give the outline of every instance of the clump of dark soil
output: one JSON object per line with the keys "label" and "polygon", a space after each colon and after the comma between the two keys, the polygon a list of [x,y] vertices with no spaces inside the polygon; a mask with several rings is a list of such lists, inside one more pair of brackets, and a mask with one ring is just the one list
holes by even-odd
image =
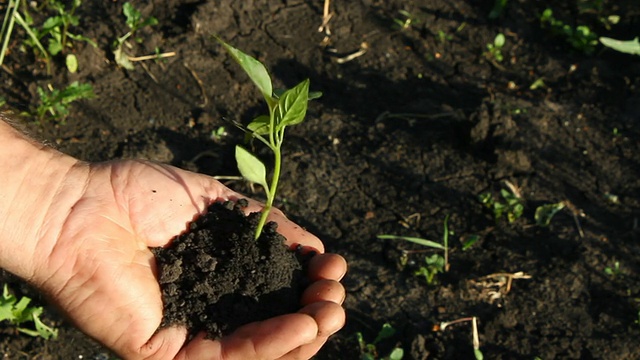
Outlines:
{"label": "clump of dark soil", "polygon": [[229,333],[242,325],[280,315],[297,311],[302,290],[306,284],[301,256],[284,245],[285,238],[276,232],[277,224],[273,222],[267,224],[258,240],[253,239],[260,214],[255,212],[246,217],[242,210],[247,204],[246,199],[235,202],[213,203],[205,213],[190,223],[188,231],[175,237],[169,247],[152,249],[157,260],[164,307],[164,315],[161,327],[173,325],[186,325],[191,336],[206,330],[208,337],[215,338]]}

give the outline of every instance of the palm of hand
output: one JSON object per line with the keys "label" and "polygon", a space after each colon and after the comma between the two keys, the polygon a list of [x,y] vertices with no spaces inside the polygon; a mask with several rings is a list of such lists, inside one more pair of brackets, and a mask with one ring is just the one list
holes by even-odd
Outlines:
{"label": "palm of hand", "polygon": [[[61,229],[47,251],[45,265],[50,276],[42,286],[80,329],[127,358],[169,358],[186,355],[197,358],[207,352],[206,358],[216,358],[216,353],[227,355],[237,353],[240,358],[256,348],[269,332],[265,324],[282,327],[281,331],[289,335],[292,349],[312,340],[306,352],[315,352],[327,336],[311,339],[309,334],[318,335],[318,325],[310,323],[319,310],[344,315],[332,306],[314,306],[311,316],[289,315],[246,327],[230,337],[219,342],[197,339],[180,351],[185,342],[186,329],[168,328],[155,333],[162,319],[162,304],[159,286],[155,274],[155,259],[147,247],[164,246],[173,236],[183,231],[196,214],[201,213],[211,201],[239,196],[211,178],[152,163],[128,161],[92,165],[83,194],[66,215]],[[322,251],[322,245],[317,239],[293,225],[276,211],[276,217],[287,237],[294,236],[297,241]],[[278,358],[286,353],[272,355],[265,349],[266,358]],[[341,287],[331,284],[334,293],[342,291]],[[305,345],[296,352],[305,354]],[[344,321],[340,317],[333,316],[334,321]],[[252,203],[254,212],[259,205]],[[261,354],[254,354],[255,358],[262,358]]]}

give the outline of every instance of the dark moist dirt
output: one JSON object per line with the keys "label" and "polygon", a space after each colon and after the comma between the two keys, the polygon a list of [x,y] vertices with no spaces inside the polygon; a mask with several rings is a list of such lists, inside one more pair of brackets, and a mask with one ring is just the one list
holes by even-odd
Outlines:
{"label": "dark moist dirt", "polygon": [[159,282],[161,286],[164,306],[164,316],[161,327],[176,325],[186,326],[191,337],[202,331],[206,331],[209,338],[217,338],[228,334],[242,325],[297,311],[300,307],[300,297],[307,284],[303,267],[296,252],[283,245],[286,239],[276,232],[277,224],[273,222],[267,223],[258,240],[254,239],[255,229],[261,215],[257,212],[245,217],[243,209],[247,204],[246,199],[236,202],[215,203],[209,206],[206,213],[200,216],[188,226],[188,231],[174,238],[169,247],[152,249],[159,267]]}
{"label": "dark moist dirt", "polygon": [[[210,35],[215,34],[267,64],[278,87],[289,87],[310,76],[312,89],[325,95],[310,104],[307,121],[289,130],[284,147],[283,173],[277,206],[324,241],[327,251],[339,253],[349,261],[350,271],[345,278],[347,321],[345,328],[330,339],[315,359],[360,359],[355,333],[372,342],[385,321],[398,331],[377,346],[382,357],[396,345],[405,349],[405,359],[473,359],[471,330],[467,322],[434,332],[438,323],[476,315],[481,349],[486,359],[640,359],[640,245],[640,57],[620,54],[599,46],[589,55],[576,50],[541,26],[539,16],[548,7],[556,17],[571,26],[585,25],[600,35],[629,40],[639,35],[640,7],[637,1],[602,1],[602,9],[584,11],[586,1],[510,0],[501,17],[489,19],[494,0],[447,0],[331,1],[331,52],[320,44],[325,36],[317,31],[322,15],[322,1],[134,0],[135,7],[158,18],[159,25],[137,33],[144,41],[131,49],[132,56],[155,54],[155,49],[177,52],[176,57],[136,64],[134,72],[117,69],[109,50],[113,40],[127,31],[119,1],[85,0],[78,11],[81,21],[75,32],[96,40],[99,48],[80,43],[70,50],[79,57],[79,73],[68,74],[62,57],[55,60],[51,77],[30,52],[20,52],[22,31],[18,28],[0,77],[2,94],[16,115],[37,104],[37,86],[60,88],[75,80],[92,84],[97,98],[74,104],[65,124],[52,121],[35,124],[25,119],[31,133],[82,160],[99,161],[120,158],[146,158],[213,175],[237,175],[233,147],[244,139],[230,121],[246,122],[265,111],[254,86]],[[42,319],[61,328],[59,341],[46,341],[17,334],[10,325],[0,324],[0,354],[9,359],[105,359],[109,354],[46,307]],[[379,233],[417,236],[440,242],[446,215],[450,215],[450,272],[437,275],[438,284],[428,285],[409,268],[397,269],[398,260],[404,250],[425,250],[414,244],[377,240]],[[494,221],[493,214],[478,201],[478,195],[488,191],[498,198],[506,180],[518,187],[524,200],[524,213],[516,222]],[[556,215],[547,228],[534,225],[537,206],[561,201],[571,205]],[[494,285],[488,274],[524,272],[532,278],[514,280],[509,292]],[[506,35],[502,63],[483,55],[498,33]],[[262,195],[239,181],[227,185],[261,200]],[[401,9],[415,17],[405,29],[399,29],[394,19],[402,19]],[[368,45],[366,54],[343,63],[343,56],[356,52],[364,41]],[[608,30],[601,20],[612,14],[620,15],[621,22]],[[11,288],[40,299],[21,282],[11,279]],[[421,265],[428,252],[411,254],[409,260]],[[463,252],[464,241],[475,234],[480,240]],[[228,135],[211,137],[223,125]],[[529,87],[540,78],[545,86]]]}

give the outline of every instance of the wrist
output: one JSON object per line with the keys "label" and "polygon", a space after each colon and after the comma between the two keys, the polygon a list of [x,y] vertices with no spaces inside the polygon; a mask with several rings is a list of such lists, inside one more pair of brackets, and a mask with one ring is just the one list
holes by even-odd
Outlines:
{"label": "wrist", "polygon": [[68,210],[79,197],[86,181],[82,180],[82,166],[78,160],[31,140],[0,119],[0,171],[4,174],[0,179],[0,267],[24,279],[37,282],[36,271],[43,262],[48,247],[54,247],[58,230],[64,221],[65,206]]}

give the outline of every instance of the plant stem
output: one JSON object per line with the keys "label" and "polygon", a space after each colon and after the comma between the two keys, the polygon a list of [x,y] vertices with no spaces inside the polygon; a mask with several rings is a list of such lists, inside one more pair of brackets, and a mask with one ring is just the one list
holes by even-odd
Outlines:
{"label": "plant stem", "polygon": [[445,265],[444,268],[445,272],[448,272],[449,268],[448,257],[448,240],[449,234],[448,223],[449,215],[446,215],[444,222],[444,233],[443,237],[444,249],[444,261]]}
{"label": "plant stem", "polygon": [[262,211],[258,224],[256,228],[255,237],[256,241],[260,236],[263,228],[267,220],[267,218],[273,205],[281,171],[281,153],[280,146],[282,142],[283,134],[279,137],[275,130],[275,111],[277,107],[269,104],[270,110],[270,117],[269,146],[274,155],[274,168],[269,188],[267,194],[267,200],[265,206]]}

